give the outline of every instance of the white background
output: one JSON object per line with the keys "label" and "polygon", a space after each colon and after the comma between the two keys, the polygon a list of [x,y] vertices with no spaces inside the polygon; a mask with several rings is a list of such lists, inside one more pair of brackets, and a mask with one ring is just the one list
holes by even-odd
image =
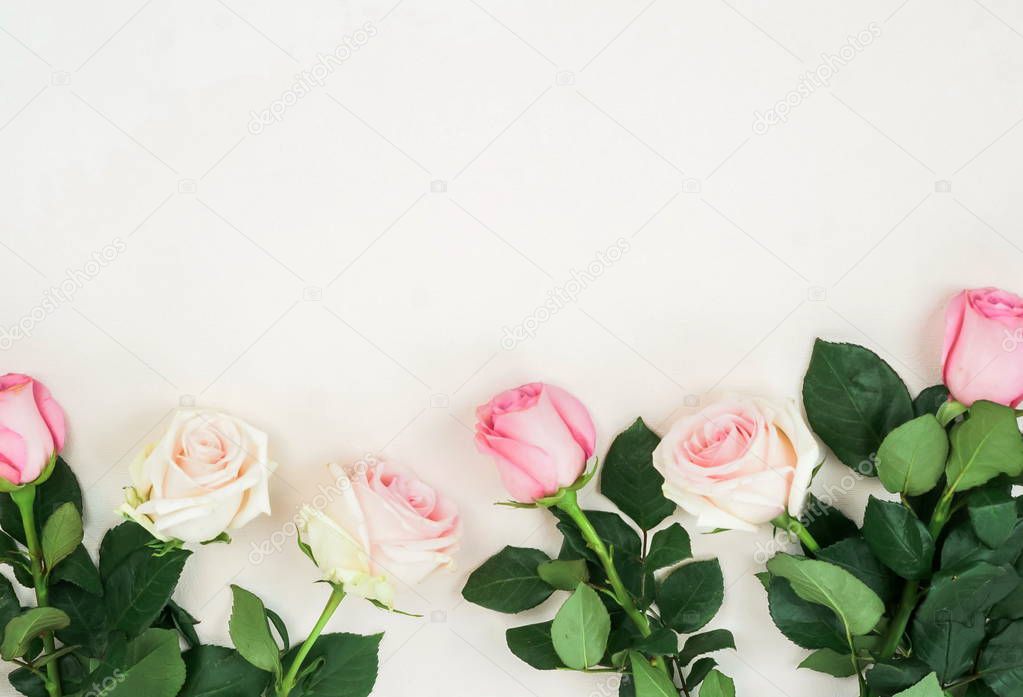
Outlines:
{"label": "white background", "polygon": [[[504,496],[494,469],[472,446],[473,409],[497,390],[540,378],[567,387],[591,406],[605,445],[638,414],[660,428],[714,391],[737,390],[796,396],[814,336],[856,341],[880,351],[915,389],[937,382],[943,303],[960,287],[992,284],[1023,291],[1020,158],[1023,150],[1023,7],[1009,0],[759,2],[752,0],[391,1],[112,0],[100,3],[5,1],[0,7],[0,256],[4,279],[0,327],[28,326],[31,337],[3,339],[3,370],[29,372],[44,380],[69,412],[69,457],[85,489],[90,545],[112,524],[131,456],[182,402],[224,408],[269,431],[280,468],[272,486],[276,512],[235,535],[234,545],[201,548],[190,562],[176,597],[202,619],[206,641],[226,643],[230,581],[259,592],[301,638],[319,612],[327,591],[291,540],[259,565],[249,562],[253,545],[273,538],[323,481],[322,463],[378,452],[412,467],[460,503],[466,530],[458,571],[401,591],[399,603],[424,619],[386,615],[355,599],[345,602],[330,630],[384,631],[378,697],[608,695],[607,677],[534,672],[508,653],[503,630],[553,616],[557,600],[513,618],[462,603],[459,592],[468,572],[506,543],[556,550],[558,539],[546,514],[492,507]],[[855,687],[794,668],[803,655],[771,626],[753,555],[767,533],[695,537],[698,555],[720,555],[728,584],[726,605],[714,624],[734,630],[740,651],[717,656],[746,696],[853,694]],[[872,23],[880,34],[822,86],[795,97],[787,121],[756,134],[753,113],[770,109]],[[295,80],[370,21],[376,34],[301,99],[286,96]],[[621,238],[630,247],[556,313],[537,313],[545,300]],[[249,129],[253,115],[284,99],[295,102],[257,135]],[[538,317],[535,335],[507,350],[502,329]],[[82,269],[73,297],[45,308],[48,290]],[[870,485],[857,485],[846,508],[858,518]],[[833,463],[815,486],[819,491],[846,473]]]}

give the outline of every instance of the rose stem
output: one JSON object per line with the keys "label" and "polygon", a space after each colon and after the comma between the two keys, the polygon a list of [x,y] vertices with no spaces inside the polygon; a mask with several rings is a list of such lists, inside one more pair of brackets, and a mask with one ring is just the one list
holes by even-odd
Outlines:
{"label": "rose stem", "polygon": [[[32,484],[11,492],[11,496],[20,511],[26,542],[30,555],[32,575],[38,607],[45,607],[49,606],[47,579],[43,571],[43,555],[36,527],[34,512],[34,505],[36,497],[36,487]],[[51,697],[61,697],[62,691],[57,661],[51,659],[46,666],[47,672],[46,689]],[[43,634],[45,654],[52,654],[55,649],[53,633],[48,631]]]}
{"label": "rose stem", "polygon": [[[619,604],[644,637],[650,636],[651,630],[648,619],[637,607],[624,585],[618,572],[613,563],[611,554],[587,517],[578,504],[576,491],[565,489],[556,505],[570,517],[580,530],[588,546],[597,556],[607,575]],[[661,669],[666,670],[662,657],[657,657],[655,662]]]}
{"label": "rose stem", "polygon": [[796,535],[811,554],[815,554],[820,550],[820,546],[806,527],[797,519],[791,516],[787,511],[770,521],[776,527]]}
{"label": "rose stem", "polygon": [[297,674],[311,649],[345,596],[343,585],[332,585],[332,593],[320,617],[309,635],[298,651],[287,673],[283,679],[281,686],[278,692],[279,697],[286,697],[295,686]]}

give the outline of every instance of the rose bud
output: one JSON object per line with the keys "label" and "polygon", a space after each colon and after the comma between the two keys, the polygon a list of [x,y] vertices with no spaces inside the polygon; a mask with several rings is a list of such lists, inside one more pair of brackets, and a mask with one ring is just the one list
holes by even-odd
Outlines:
{"label": "rose bud", "polygon": [[968,406],[978,400],[986,400],[1012,407],[1023,401],[1023,298],[1007,291],[994,288],[964,290],[952,299],[947,309],[943,353],[943,381],[954,399]]}
{"label": "rose bud", "polygon": [[700,527],[751,530],[785,513],[795,517],[801,513],[814,469],[821,460],[821,450],[794,401],[775,402],[751,397],[719,401],[675,423],[654,451],[653,464],[665,479],[664,494],[695,516]]}
{"label": "rose bud", "polygon": [[389,607],[393,604],[395,581],[413,585],[438,568],[452,566],[461,534],[460,517],[454,504],[440,493],[414,476],[385,463],[373,460],[360,462],[347,468],[332,463],[328,466],[337,486],[325,491],[326,502],[321,507],[305,505],[298,516],[301,537],[326,581],[342,585],[345,592],[377,601]]}
{"label": "rose bud", "polygon": [[64,412],[43,384],[26,375],[10,373],[0,377],[0,477],[12,484],[17,485],[29,483],[37,479],[64,445],[66,433]]}
{"label": "rose bud", "polygon": [[571,486],[585,471],[587,461],[594,453],[596,433],[593,421],[585,406],[577,399],[563,389],[542,383],[531,383],[501,393],[477,409],[476,444],[479,451],[494,457],[504,486],[514,499],[526,504],[556,494],[561,488]]}
{"label": "rose bud", "polygon": [[270,513],[269,478],[276,465],[269,460],[267,435],[238,418],[214,411],[180,410],[175,415],[166,433],[155,443],[143,449],[131,466],[133,485],[126,490],[126,503],[118,510],[144,527],[157,538],[165,541],[204,542],[212,540],[228,530],[240,528],[259,515]]}

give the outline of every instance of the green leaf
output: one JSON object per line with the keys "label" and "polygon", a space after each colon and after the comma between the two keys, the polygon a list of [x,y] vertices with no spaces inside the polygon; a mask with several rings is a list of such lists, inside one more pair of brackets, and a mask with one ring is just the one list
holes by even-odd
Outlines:
{"label": "green leaf", "polygon": [[174,601],[170,600],[161,612],[159,616],[154,622],[153,626],[165,629],[171,629],[177,631],[186,642],[191,649],[201,644],[194,626],[199,624],[199,620],[194,617]]}
{"label": "green leaf", "polygon": [[588,568],[585,560],[580,559],[576,560],[558,560],[542,562],[537,568],[537,573],[540,578],[549,585],[559,590],[573,590],[581,583],[587,582],[589,578]]}
{"label": "green leaf", "polygon": [[552,623],[551,634],[555,650],[565,665],[572,669],[581,670],[598,664],[602,658],[606,649],[610,630],[610,617],[607,610],[596,591],[581,583],[559,610]]}
{"label": "green leaf", "polygon": [[[123,664],[115,667],[106,664],[105,669],[114,669],[106,675],[117,683],[117,687],[113,694],[130,695],[145,695],[145,697],[176,697],[185,680],[186,674],[185,665],[180,653],[177,635],[174,631],[160,629],[149,629],[127,645]],[[89,680],[93,680],[98,676],[94,675]],[[118,678],[117,670],[122,672]]]}
{"label": "green leaf", "polygon": [[[61,505],[70,502],[81,512],[83,508],[82,494],[77,479],[71,469],[63,459],[58,457],[53,472],[48,480],[37,487],[35,502],[33,508],[37,529],[41,529],[46,521]],[[25,545],[25,537],[19,509],[8,494],[0,494],[0,523],[5,531],[21,543]]]}
{"label": "green leaf", "polygon": [[551,634],[552,621],[540,623],[511,628],[506,631],[506,642],[513,654],[532,667],[539,670],[551,670],[565,667],[555,650]]}
{"label": "green leaf", "polygon": [[938,384],[927,388],[920,392],[917,397],[913,399],[913,406],[914,412],[917,416],[921,416],[925,414],[936,415],[941,405],[948,401],[949,397],[948,389],[942,384]]}
{"label": "green leaf", "polygon": [[976,489],[968,497],[968,513],[974,531],[979,539],[990,548],[995,548],[1004,544],[1013,533],[1017,520],[1016,501],[1011,497],[1009,485],[1000,485],[997,480],[991,485]]}
{"label": "green leaf", "polygon": [[787,638],[798,646],[808,649],[829,648],[839,651],[848,650],[848,645],[844,628],[836,614],[825,606],[807,601],[796,595],[789,581],[783,578],[772,578],[768,589],[769,609],[774,624]]}
{"label": "green leaf", "polygon": [[637,419],[629,428],[618,435],[608,450],[600,478],[600,491],[643,529],[650,530],[674,512],[676,505],[662,494],[664,479],[654,467],[652,461],[652,453],[660,441],[660,437],[646,426],[642,419]]}
{"label": "green leaf", "polygon": [[807,669],[841,678],[854,675],[857,671],[857,665],[853,658],[850,654],[837,652],[827,648],[816,650],[800,663],[798,667]]}
{"label": "green leaf", "polygon": [[860,636],[868,633],[876,626],[884,611],[884,605],[880,598],[861,581],[847,571],[835,565],[822,561],[799,558],[784,554],[778,554],[768,562],[768,570],[774,575],[788,580],[796,594],[805,600],[823,605],[834,611],[850,635]]}
{"label": "green leaf", "polygon": [[843,463],[867,475],[875,474],[873,458],[887,433],[914,417],[913,406],[906,386],[890,366],[874,353],[860,346],[843,343],[832,343],[817,339],[803,385],[803,400],[809,422],[813,429]]}
{"label": "green leaf", "polygon": [[158,556],[155,550],[147,546],[154,538],[139,525],[127,522],[109,530],[102,541],[100,551],[100,570],[110,627],[125,632],[130,638],[143,632],[158,617],[174,591],[185,563],[191,552],[177,548]]}
{"label": "green leaf", "polygon": [[895,697],[945,697],[945,693],[942,688],[935,673],[931,673],[915,685],[897,694]]}
{"label": "green leaf", "polygon": [[277,675],[281,673],[280,649],[272,637],[262,601],[252,593],[236,585],[232,585],[233,607],[229,625],[229,632],[237,650],[248,662],[260,669]]}
{"label": "green leaf", "polygon": [[988,687],[1000,697],[1015,697],[1023,693],[1023,621],[1015,621],[991,638],[981,655],[978,664],[979,671]]}
{"label": "green leaf", "polygon": [[696,661],[693,665],[686,679],[687,685],[691,691],[700,684],[713,669],[717,666],[717,662],[712,657],[705,657]]}
{"label": "green leaf", "polygon": [[675,523],[655,533],[652,539],[649,552],[647,556],[646,563],[651,570],[668,567],[691,558],[692,554],[690,536],[680,524]]}
{"label": "green leaf", "polygon": [[681,633],[692,633],[706,625],[714,616],[721,607],[724,589],[722,572],[718,560],[712,560],[690,562],[676,569],[667,576],[656,590],[657,603],[661,611],[661,618],[665,625]]}
{"label": "green leaf", "polygon": [[100,575],[89,553],[83,545],[79,544],[73,552],[56,568],[51,570],[49,578],[51,583],[66,582],[73,584],[95,595],[102,595],[103,591]]}
{"label": "green leaf", "polygon": [[733,680],[717,670],[712,670],[706,676],[703,681],[699,693],[699,697],[735,697],[735,689]]}
{"label": "green leaf", "polygon": [[1023,470],[1023,445],[1014,410],[1005,406],[986,401],[978,401],[970,408],[968,419],[953,427],[951,434],[952,449],[946,472],[950,489],[958,492],[979,486],[1000,475],[1018,476]]}
{"label": "green leaf", "polygon": [[66,627],[70,624],[70,618],[61,610],[49,607],[27,609],[8,623],[4,630],[3,639],[0,645],[0,655],[5,660],[11,660],[22,656],[28,652],[30,643],[45,632],[57,630]]}
{"label": "green leaf", "polygon": [[486,561],[470,575],[462,592],[463,597],[470,602],[492,610],[508,613],[516,613],[537,606],[549,597],[554,589],[540,577],[537,570],[540,564],[551,560],[544,552],[535,549],[508,546]]}
{"label": "green leaf", "polygon": [[896,658],[888,661],[878,662],[866,673],[866,680],[868,685],[874,692],[884,695],[890,695],[915,685],[931,672],[931,668],[924,662],[916,658]]}
{"label": "green leaf", "polygon": [[238,652],[228,648],[210,645],[199,645],[184,653],[182,657],[185,664],[187,677],[183,686],[177,697],[250,697],[263,694],[272,676],[248,663]]}
{"label": "green leaf", "polygon": [[634,650],[653,656],[670,656],[678,653],[678,637],[675,632],[663,627],[660,627],[653,630],[649,636],[638,638],[632,647]]}
{"label": "green leaf", "polygon": [[20,615],[22,611],[19,600],[11,582],[5,576],[0,576],[0,632],[4,629],[11,620]]}
{"label": "green leaf", "polygon": [[934,488],[944,471],[949,449],[949,439],[945,430],[933,415],[925,414],[903,424],[891,431],[882,443],[877,454],[876,465],[879,478],[888,491],[913,496],[920,495]]}
{"label": "green leaf", "polygon": [[678,691],[665,672],[655,667],[641,654],[630,650],[629,656],[635,688],[635,697],[678,697]]}
{"label": "green leaf", "polygon": [[910,632],[915,656],[927,663],[942,682],[946,683],[963,675],[973,667],[975,657],[985,637],[985,616],[992,607],[1010,593],[1020,582],[1019,576],[1009,567],[997,567],[981,561],[969,567],[943,571],[935,576],[927,594],[914,616]]}
{"label": "green leaf", "polygon": [[903,578],[914,580],[922,579],[930,574],[935,550],[934,541],[925,525],[917,519],[914,513],[902,505],[877,499],[871,496],[866,507],[863,529],[863,535],[873,554],[886,566]]}
{"label": "green leaf", "polygon": [[[376,681],[378,666],[378,646],[383,635],[363,636],[344,633],[322,635],[313,646],[307,658],[307,664],[313,664],[322,659],[322,665],[298,683],[289,697],[368,697]],[[299,648],[295,647],[286,655],[289,666]]]}
{"label": "green leaf", "polygon": [[994,566],[1011,565],[1023,554],[1023,521],[1017,521],[1012,533],[1006,542],[996,548],[988,548],[976,535],[971,522],[968,520],[953,526],[942,544],[941,569],[953,569],[979,562],[985,562]]}
{"label": "green leaf", "polygon": [[862,581],[884,601],[892,599],[897,590],[896,578],[876,557],[865,540],[859,537],[842,540],[818,551],[816,557],[820,560],[829,562],[848,571]]}
{"label": "green leaf", "polygon": [[837,508],[821,500],[812,494],[809,494],[806,505],[800,520],[820,546],[826,547],[842,540],[858,536],[859,530],[856,524]]}
{"label": "green leaf", "polygon": [[81,515],[73,503],[68,502],[62,505],[49,517],[44,525],[41,538],[44,561],[47,569],[53,569],[60,562],[72,554],[82,541],[83,537],[83,527]]}
{"label": "green leaf", "polygon": [[717,629],[703,633],[690,636],[686,641],[682,650],[679,655],[679,663],[684,666],[698,656],[726,649],[735,649],[734,637],[730,631],[723,629]]}
{"label": "green leaf", "polygon": [[108,634],[106,606],[101,596],[94,595],[73,584],[63,582],[53,585],[50,589],[50,604],[66,613],[70,620],[70,625],[55,634],[64,644],[81,646],[80,652],[95,658],[101,657],[106,650]]}

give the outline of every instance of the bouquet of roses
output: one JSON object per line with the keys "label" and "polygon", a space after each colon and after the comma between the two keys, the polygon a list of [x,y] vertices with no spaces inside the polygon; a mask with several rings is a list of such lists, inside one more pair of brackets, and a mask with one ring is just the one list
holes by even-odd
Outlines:
{"label": "bouquet of roses", "polygon": [[912,397],[892,367],[864,347],[816,341],[802,389],[809,424],[841,462],[854,469],[850,484],[863,476],[878,477],[889,495],[869,498],[861,528],[834,508],[816,503],[798,520],[790,518],[778,524],[799,534],[804,554],[778,554],[768,561],[762,580],[767,590],[770,613],[779,630],[794,643],[812,652],[800,666],[841,677],[856,676],[860,695],[1019,697],[1023,690],[1023,500],[1012,495],[1023,471],[1023,444],[1014,409],[1023,392],[1023,298],[991,288],[961,292],[949,306],[943,360],[943,383]]}
{"label": "bouquet of roses", "polygon": [[[734,697],[734,685],[706,654],[735,646],[731,633],[723,629],[701,632],[722,605],[724,584],[717,559],[691,561],[690,537],[677,521],[648,535],[672,514],[676,506],[660,492],[665,481],[653,466],[652,456],[661,439],[639,419],[615,439],[607,454],[600,477],[600,491],[634,522],[635,528],[614,512],[582,509],[578,498],[598,470],[594,456],[596,431],[588,410],[571,394],[551,385],[533,383],[502,393],[478,409],[477,447],[494,457],[504,484],[515,500],[505,506],[548,509],[565,540],[554,559],[542,550],[507,546],[471,574],[462,592],[467,601],[503,613],[517,613],[538,606],[559,590],[569,593],[552,620],[508,629],[506,636],[509,649],[524,662],[539,670],[563,669],[623,673],[620,694],[638,697],[663,697],[695,694],[698,686],[702,697]],[[682,645],[678,635],[689,635]]]}

